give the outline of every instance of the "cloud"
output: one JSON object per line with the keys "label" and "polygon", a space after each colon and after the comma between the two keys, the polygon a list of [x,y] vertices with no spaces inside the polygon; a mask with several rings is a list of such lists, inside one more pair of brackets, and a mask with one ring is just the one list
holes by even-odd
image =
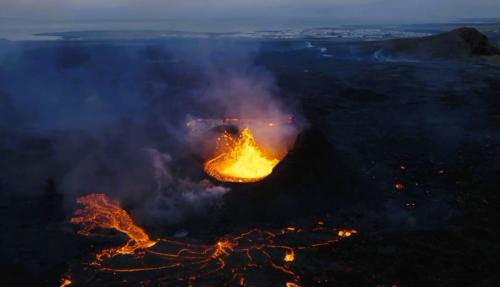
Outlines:
{"label": "cloud", "polygon": [[479,0],[475,1],[455,0],[410,0],[406,1],[394,0],[251,0],[175,0],[168,1],[156,0],[137,1],[133,0],[88,0],[84,1],[48,0],[43,1],[31,0],[2,0],[2,8],[0,12],[0,17],[30,19],[57,20],[94,20],[98,19],[119,20],[142,19],[185,19],[193,21],[197,19],[226,18],[268,18],[279,17],[290,18],[299,23],[305,18],[312,18],[316,17],[334,19],[338,18],[364,20],[382,19],[386,21],[405,19],[431,18],[435,19],[442,18],[495,16],[494,12],[500,10],[500,2],[496,0]]}

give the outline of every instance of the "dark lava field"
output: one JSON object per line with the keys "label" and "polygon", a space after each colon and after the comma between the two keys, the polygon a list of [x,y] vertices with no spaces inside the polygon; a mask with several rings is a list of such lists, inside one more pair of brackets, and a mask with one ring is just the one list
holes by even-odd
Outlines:
{"label": "dark lava field", "polygon": [[[3,286],[59,286],[61,278],[70,277],[73,286],[268,286],[338,286],[497,286],[500,279],[495,262],[500,258],[499,232],[500,180],[500,68],[488,59],[500,55],[493,42],[483,41],[479,32],[464,30],[429,40],[412,39],[409,43],[341,41],[322,39],[265,40],[253,39],[168,39],[120,40],[0,41],[0,264]],[[316,224],[330,228],[336,241],[317,248],[295,249],[295,260],[286,266],[294,275],[273,267],[280,255],[270,254],[270,260],[258,268],[237,257],[225,260],[227,271],[205,274],[193,269],[173,281],[169,272],[108,273],[88,265],[97,250],[126,243],[126,236],[104,229],[101,236],[85,237],[77,234],[78,227],[68,221],[78,207],[76,197],[91,193],[103,193],[121,202],[122,208],[153,238],[175,238],[185,243],[208,245],[251,229],[266,230],[281,235],[263,244],[310,245],[331,235],[311,233],[285,234],[279,230],[318,230]],[[264,96],[293,117],[298,132],[287,156],[278,164],[271,175],[258,183],[230,184],[212,180],[203,171],[197,147],[189,143],[186,121],[196,117],[211,118],[230,116],[234,92],[239,102]],[[124,256],[109,264],[124,266],[135,260]],[[450,50],[449,57],[423,52]],[[356,231],[347,238],[337,235],[340,230]],[[244,280],[230,276],[233,265]]]}

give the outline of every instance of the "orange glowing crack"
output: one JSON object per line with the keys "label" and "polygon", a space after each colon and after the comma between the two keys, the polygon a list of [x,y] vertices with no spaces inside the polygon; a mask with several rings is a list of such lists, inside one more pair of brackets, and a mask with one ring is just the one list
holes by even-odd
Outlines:
{"label": "orange glowing crack", "polygon": [[279,159],[266,155],[257,144],[250,130],[246,128],[241,131],[239,136],[235,139],[226,131],[217,139],[217,151],[215,156],[204,164],[204,170],[211,176],[221,181],[230,182],[253,182],[261,180],[270,174],[279,161]]}
{"label": "orange glowing crack", "polygon": [[[153,241],[143,229],[135,224],[126,211],[122,209],[117,201],[110,200],[104,194],[93,194],[79,198],[77,202],[84,205],[70,221],[81,226],[80,234],[90,236],[95,228],[113,229],[123,233],[129,237],[129,241],[124,246],[104,250],[97,253],[94,261],[90,266],[101,272],[110,272],[115,274],[135,272],[162,272],[156,273],[156,281],[167,285],[178,280],[185,281],[190,285],[194,285],[196,281],[213,276],[228,274],[225,278],[230,278],[226,285],[252,286],[245,276],[247,272],[264,268],[280,273],[289,280],[282,284],[288,287],[299,287],[300,277],[293,268],[297,251],[331,245],[340,240],[356,234],[357,230],[328,228],[323,221],[323,230],[317,232],[314,228],[307,230],[292,226],[273,231],[263,230],[257,228],[235,235],[228,235],[212,244],[207,245],[199,244],[191,244],[166,238]],[[280,243],[307,232],[315,233],[314,238],[325,240],[305,243],[299,239],[300,244],[289,243],[285,245]],[[134,266],[113,267],[113,263],[111,259],[118,255],[134,255]],[[142,258],[136,255],[154,257],[157,266],[149,266],[141,264]],[[72,281],[68,279],[61,279],[61,286],[68,286]]]}

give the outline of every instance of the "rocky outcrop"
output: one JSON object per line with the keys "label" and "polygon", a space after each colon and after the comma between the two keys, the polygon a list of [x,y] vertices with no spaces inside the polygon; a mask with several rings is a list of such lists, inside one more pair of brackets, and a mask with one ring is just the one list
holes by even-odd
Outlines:
{"label": "rocky outcrop", "polygon": [[440,59],[444,60],[463,59],[478,59],[484,57],[500,55],[500,50],[494,46],[489,42],[488,37],[484,35],[474,28],[460,28],[444,33],[426,37],[417,38],[399,39],[380,42],[369,45],[373,52],[387,57],[396,58],[407,58],[428,60],[429,59]]}

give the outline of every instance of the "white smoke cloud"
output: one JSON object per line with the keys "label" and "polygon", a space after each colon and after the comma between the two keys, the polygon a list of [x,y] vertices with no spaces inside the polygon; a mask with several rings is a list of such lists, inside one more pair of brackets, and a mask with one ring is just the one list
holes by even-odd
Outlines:
{"label": "white smoke cloud", "polygon": [[[280,91],[271,73],[262,67],[248,66],[237,71],[233,70],[213,72],[210,76],[211,82],[202,99],[209,102],[215,102],[219,114],[222,111],[224,117],[236,117],[244,120],[248,120],[248,124],[239,128],[249,127],[252,132],[259,145],[269,152],[271,152],[281,158],[292,146],[302,124],[297,121],[286,123],[287,119],[297,116],[298,112],[294,108],[294,103],[288,102],[284,99],[280,97]],[[268,123],[276,123],[269,127]]]}
{"label": "white smoke cloud", "polygon": [[206,179],[199,182],[195,182],[185,179],[178,179],[173,176],[170,165],[171,160],[171,156],[165,153],[162,153],[155,149],[149,148],[144,150],[149,154],[154,172],[154,178],[156,182],[156,189],[146,200],[145,204],[138,209],[133,211],[133,214],[137,215],[141,218],[148,218],[148,220],[157,221],[170,224],[181,222],[191,215],[203,213],[209,208],[216,206],[221,198],[230,189],[220,186],[213,185]]}
{"label": "white smoke cloud", "polygon": [[170,170],[168,170],[168,166],[171,160],[172,160],[170,155],[162,153],[155,149],[151,148],[146,148],[145,151],[150,155],[152,162],[152,166],[154,170],[154,177],[156,181],[157,191],[160,192],[168,183],[172,181],[172,176]]}
{"label": "white smoke cloud", "polygon": [[[135,146],[127,143],[121,146],[116,146],[115,140],[110,140],[71,169],[64,179],[64,190],[71,195],[70,200],[74,201],[75,197],[91,193],[105,193],[114,199],[118,199],[139,223],[158,224],[176,224],[203,214],[209,209],[215,207],[219,204],[222,197],[229,189],[213,185],[208,180],[194,181],[184,178],[176,177],[172,169],[172,157],[168,154],[153,148],[147,148],[139,149]],[[134,141],[128,137],[127,141]]]}

